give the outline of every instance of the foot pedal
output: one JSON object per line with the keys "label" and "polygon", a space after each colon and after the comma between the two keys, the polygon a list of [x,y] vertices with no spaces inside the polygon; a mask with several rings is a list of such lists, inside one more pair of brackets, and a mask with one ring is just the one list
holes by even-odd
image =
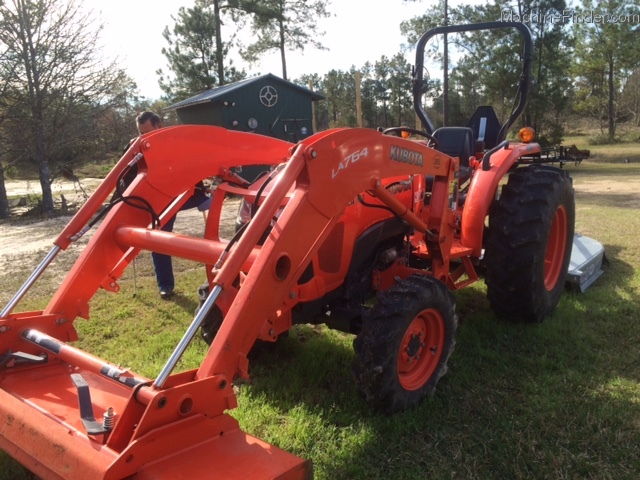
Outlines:
{"label": "foot pedal", "polygon": [[93,408],[91,401],[89,386],[85,379],[79,374],[71,374],[71,378],[77,389],[80,414],[82,422],[89,435],[96,435],[106,433],[110,430],[105,428],[102,423],[96,420],[94,415]]}

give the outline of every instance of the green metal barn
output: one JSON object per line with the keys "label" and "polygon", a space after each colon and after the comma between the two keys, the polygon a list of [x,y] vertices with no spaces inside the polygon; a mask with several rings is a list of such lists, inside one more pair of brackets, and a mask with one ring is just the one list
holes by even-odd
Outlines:
{"label": "green metal barn", "polygon": [[195,124],[220,126],[226,129],[256,133],[277,138],[295,143],[313,134],[313,102],[325,99],[322,95],[271,74],[266,74],[208,90],[190,98],[167,107],[167,111],[175,110],[178,120],[182,124]]}

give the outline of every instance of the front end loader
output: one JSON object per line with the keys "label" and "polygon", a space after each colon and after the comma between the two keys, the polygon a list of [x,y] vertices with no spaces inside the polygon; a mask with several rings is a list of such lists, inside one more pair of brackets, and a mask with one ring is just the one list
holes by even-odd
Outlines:
{"label": "front end loader", "polygon": [[[501,141],[482,155],[466,150],[465,130],[457,152],[444,150],[458,130],[437,134],[425,121],[424,142],[366,129],[335,129],[319,133],[296,145],[267,137],[206,126],[183,126],[160,129],[139,137],[55,241],[54,247],[0,314],[0,447],[43,479],[192,479],[196,478],[305,479],[313,477],[312,464],[243,432],[228,411],[238,406],[232,381],[250,376],[248,354],[257,341],[272,342],[298,322],[320,322],[356,334],[354,372],[361,396],[387,413],[412,407],[434,390],[453,349],[458,321],[452,291],[478,281],[478,267],[486,263],[489,301],[500,316],[523,321],[540,321],[555,308],[562,288],[573,234],[573,191],[567,175],[548,166],[530,165],[519,169],[522,159],[540,150],[538,144]],[[90,300],[100,288],[117,294],[122,273],[142,249],[205,263],[208,279],[198,311],[155,379],[148,379],[70,345],[77,339],[74,321],[91,318]],[[14,313],[16,306],[50,262],[95,224],[97,230],[44,310]],[[214,195],[204,238],[193,238],[159,229],[184,204],[198,180],[209,177],[223,179]],[[220,237],[218,228],[225,195],[241,193],[252,205],[252,217],[229,241]],[[198,369],[176,372],[179,359],[200,331],[210,347]],[[256,163],[273,167],[268,177],[253,185],[238,184],[233,168]],[[134,181],[111,202],[104,204],[134,164],[139,172]],[[525,40],[525,58],[531,58],[531,39],[526,27],[517,26]],[[416,74],[414,95],[421,95],[421,79]],[[488,24],[485,28],[510,28],[517,24]],[[501,180],[511,172],[508,184],[501,188]]]}

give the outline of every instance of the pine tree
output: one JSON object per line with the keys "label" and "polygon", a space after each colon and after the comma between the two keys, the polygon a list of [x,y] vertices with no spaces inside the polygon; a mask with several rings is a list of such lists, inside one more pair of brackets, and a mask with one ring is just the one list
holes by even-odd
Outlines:
{"label": "pine tree", "polygon": [[600,2],[584,0],[581,12],[577,11],[571,21],[578,31],[577,56],[575,67],[576,83],[578,84],[576,110],[584,115],[588,115],[600,121],[602,132],[606,131],[607,140],[612,143],[615,139],[616,129],[621,113],[619,98],[626,78],[640,65],[640,58],[636,53],[639,36],[638,23],[640,16],[640,7],[621,0],[607,0]]}
{"label": "pine tree", "polygon": [[226,68],[221,60],[226,58],[233,43],[232,41],[218,45],[217,40],[220,36],[220,18],[213,6],[199,0],[192,8],[181,7],[178,12],[173,28],[165,27],[163,35],[169,46],[162,49],[162,53],[166,57],[171,75],[167,74],[161,69],[157,71],[161,88],[169,101],[179,101],[201,92],[223,84],[227,81],[236,81],[246,77],[244,70],[236,70],[230,60]]}
{"label": "pine tree", "polygon": [[257,41],[248,46],[242,53],[243,57],[250,62],[255,62],[265,53],[275,50],[280,52],[282,71],[282,78],[287,80],[287,72],[286,51],[304,50],[307,45],[321,50],[326,49],[316,38],[325,34],[319,31],[317,23],[318,18],[325,18],[331,16],[326,7],[330,3],[326,0],[261,0],[253,3],[260,5],[260,9],[254,9],[255,14],[251,25],[253,34],[257,37]]}

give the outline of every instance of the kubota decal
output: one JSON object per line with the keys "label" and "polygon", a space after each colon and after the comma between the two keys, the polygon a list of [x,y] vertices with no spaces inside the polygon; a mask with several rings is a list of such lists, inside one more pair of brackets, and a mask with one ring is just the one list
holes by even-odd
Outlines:
{"label": "kubota decal", "polygon": [[339,174],[341,170],[343,170],[347,168],[354,163],[358,161],[363,157],[368,157],[368,149],[364,148],[363,150],[359,150],[352,153],[346,157],[339,163],[337,168],[332,170],[332,180]]}
{"label": "kubota decal", "polygon": [[403,163],[407,163],[411,165],[423,166],[423,155],[419,152],[413,151],[397,146],[391,145],[390,158],[395,161]]}

